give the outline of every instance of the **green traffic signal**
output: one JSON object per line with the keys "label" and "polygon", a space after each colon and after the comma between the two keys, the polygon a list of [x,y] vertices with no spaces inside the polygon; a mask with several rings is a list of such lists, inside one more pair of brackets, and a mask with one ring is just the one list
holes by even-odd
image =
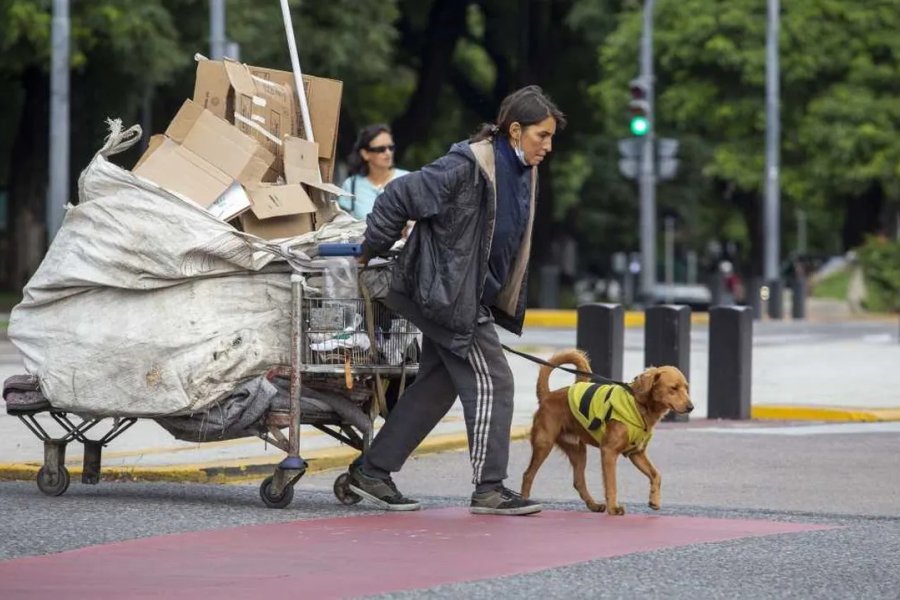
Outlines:
{"label": "green traffic signal", "polygon": [[630,122],[630,129],[632,134],[639,137],[647,134],[649,129],[649,121],[647,117],[638,115],[639,116],[633,116]]}

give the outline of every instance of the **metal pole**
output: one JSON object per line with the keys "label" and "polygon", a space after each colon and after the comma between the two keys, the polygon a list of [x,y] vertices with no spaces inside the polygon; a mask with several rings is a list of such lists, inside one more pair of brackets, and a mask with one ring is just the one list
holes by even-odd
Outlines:
{"label": "metal pole", "polygon": [[674,271],[674,229],[675,221],[674,217],[669,216],[664,219],[665,235],[665,270],[666,292],[666,303],[670,305],[673,301]]}
{"label": "metal pole", "polygon": [[769,283],[779,278],[779,236],[780,232],[779,215],[780,210],[779,187],[779,148],[780,132],[779,109],[779,54],[778,49],[780,10],[780,0],[768,0],[768,19],[766,53],[766,161],[764,224],[763,230],[765,239],[764,254],[764,279]]}
{"label": "metal pole", "polygon": [[221,60],[225,57],[226,37],[226,29],[225,0],[210,0],[210,52],[212,60]]}
{"label": "metal pole", "polygon": [[654,162],[655,115],[654,110],[654,93],[653,48],[652,44],[653,26],[654,0],[644,0],[643,29],[640,51],[640,74],[647,82],[647,101],[649,105],[649,130],[643,138],[639,179],[640,209],[641,280],[641,293],[644,300],[648,300],[654,291],[656,280],[656,243],[655,186],[656,182]]}
{"label": "metal pole", "polygon": [[68,203],[69,182],[70,120],[69,68],[70,62],[70,33],[69,0],[54,0],[51,31],[52,45],[49,150],[49,192],[47,197],[46,214],[47,240],[51,242],[62,224],[65,208]]}

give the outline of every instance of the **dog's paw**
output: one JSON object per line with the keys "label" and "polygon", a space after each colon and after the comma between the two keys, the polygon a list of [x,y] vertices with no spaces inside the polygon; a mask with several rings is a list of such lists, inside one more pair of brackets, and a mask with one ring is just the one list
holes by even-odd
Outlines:
{"label": "dog's paw", "polygon": [[661,505],[657,502],[650,501],[648,504],[651,509],[656,510],[660,510]]}
{"label": "dog's paw", "polygon": [[609,515],[614,516],[621,516],[625,514],[625,510],[623,506],[619,505],[620,506],[616,506],[608,507],[608,511]]}
{"label": "dog's paw", "polygon": [[606,504],[599,504],[594,502],[592,503],[588,503],[587,506],[591,512],[602,513],[606,511]]}

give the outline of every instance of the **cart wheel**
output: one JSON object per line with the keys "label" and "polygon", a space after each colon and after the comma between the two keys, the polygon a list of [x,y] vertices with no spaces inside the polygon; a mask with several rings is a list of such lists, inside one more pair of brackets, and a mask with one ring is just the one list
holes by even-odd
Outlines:
{"label": "cart wheel", "polygon": [[291,503],[294,493],[293,485],[286,486],[281,495],[275,496],[272,490],[274,476],[270,476],[262,481],[260,488],[260,495],[263,501],[268,508],[285,508]]}
{"label": "cart wheel", "polygon": [[349,473],[342,473],[335,481],[333,488],[334,493],[337,499],[344,505],[353,505],[361,501],[363,498],[351,490],[349,486]]}
{"label": "cart wheel", "polygon": [[42,493],[51,496],[59,496],[65,493],[69,486],[70,482],[70,474],[65,466],[60,466],[58,476],[54,478],[47,466],[42,466],[37,473],[36,482],[39,489]]}

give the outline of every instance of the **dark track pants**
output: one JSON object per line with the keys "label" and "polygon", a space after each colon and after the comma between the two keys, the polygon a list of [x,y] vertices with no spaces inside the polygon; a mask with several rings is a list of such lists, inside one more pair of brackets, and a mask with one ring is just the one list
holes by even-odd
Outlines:
{"label": "dark track pants", "polygon": [[483,317],[476,327],[475,339],[467,359],[463,359],[424,337],[418,374],[413,384],[403,393],[362,459],[363,470],[372,476],[385,477],[399,470],[414,450],[448,412],[458,395],[463,407],[468,436],[469,452],[473,470],[473,482],[478,492],[497,487],[507,476],[514,393],[513,377],[492,320]]}

